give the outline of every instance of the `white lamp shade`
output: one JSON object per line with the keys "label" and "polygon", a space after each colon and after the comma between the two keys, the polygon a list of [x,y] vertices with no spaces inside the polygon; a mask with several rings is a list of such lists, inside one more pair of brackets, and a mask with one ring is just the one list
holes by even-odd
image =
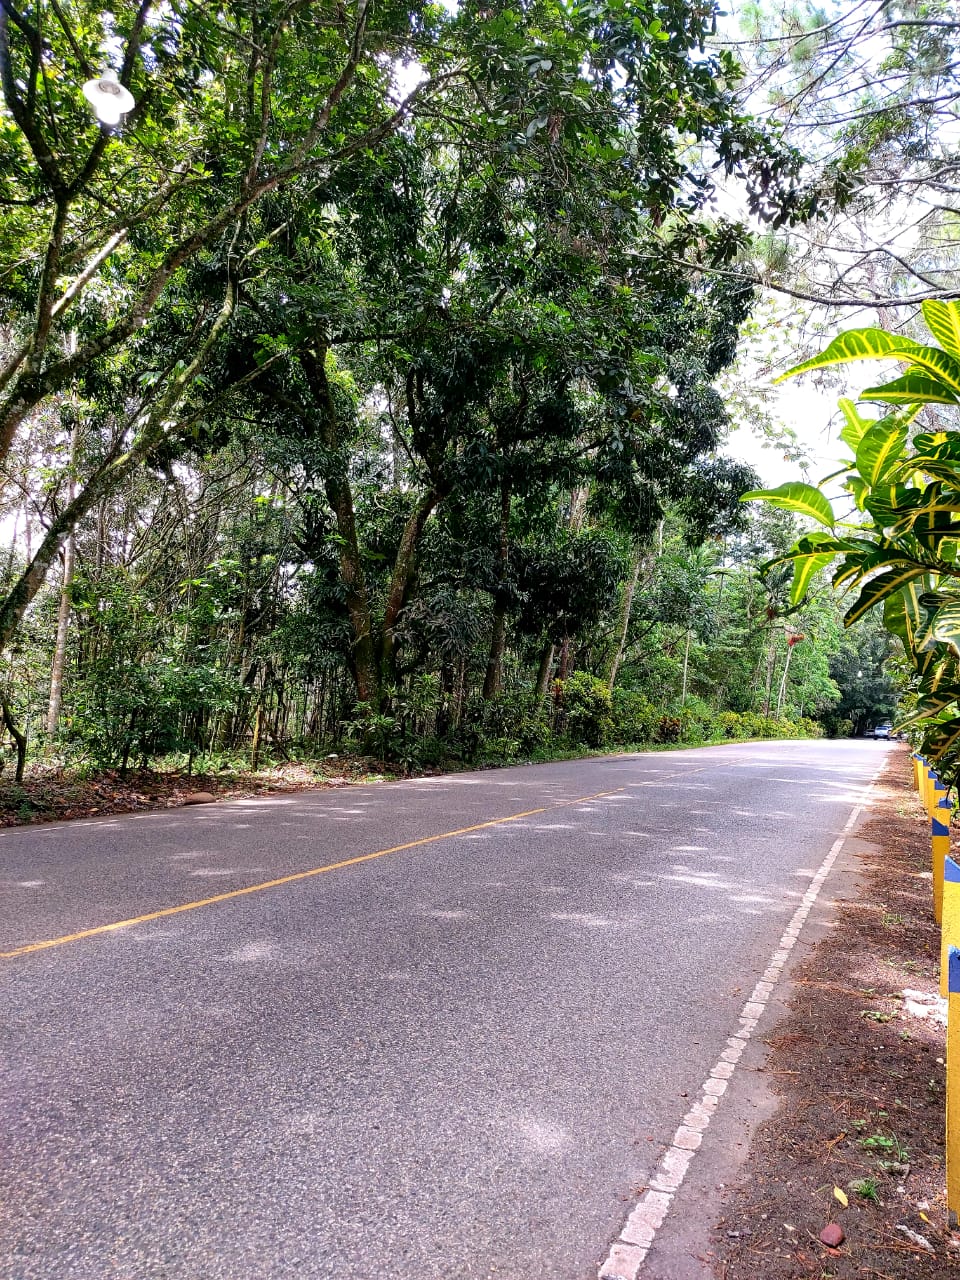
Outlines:
{"label": "white lamp shade", "polygon": [[82,91],[100,121],[106,124],[117,124],[122,116],[131,110],[136,103],[132,95],[124,86],[120,85],[114,72],[108,70],[101,78],[88,81],[83,85]]}

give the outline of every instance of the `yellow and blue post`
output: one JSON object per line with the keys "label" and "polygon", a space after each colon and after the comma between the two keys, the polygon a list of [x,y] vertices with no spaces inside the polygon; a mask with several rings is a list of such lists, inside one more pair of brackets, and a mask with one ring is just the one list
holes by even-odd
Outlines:
{"label": "yellow and blue post", "polygon": [[[958,1227],[960,1209],[960,948],[951,944],[947,950],[948,999],[946,1121],[946,1167],[948,1224],[951,1229]],[[960,873],[960,868],[950,860],[953,867]]]}
{"label": "yellow and blue post", "polygon": [[926,772],[927,779],[926,804],[928,815],[932,818],[941,798],[940,791],[945,793],[946,788],[933,768],[929,768]]}
{"label": "yellow and blue post", "polygon": [[[950,854],[950,825],[952,814],[952,809],[945,792],[937,792],[939,799],[932,813],[931,821],[932,870],[934,915],[937,923],[943,923],[944,876],[945,863]],[[960,943],[960,934],[956,939]]]}
{"label": "yellow and blue post", "polygon": [[960,946],[960,864],[950,856],[944,861],[940,978],[940,996],[948,997],[948,967],[949,947]]}

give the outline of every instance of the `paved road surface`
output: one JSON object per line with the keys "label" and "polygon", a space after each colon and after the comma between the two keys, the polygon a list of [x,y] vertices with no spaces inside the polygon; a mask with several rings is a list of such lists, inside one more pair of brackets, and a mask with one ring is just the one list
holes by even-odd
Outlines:
{"label": "paved road surface", "polygon": [[[888,748],[875,742],[785,742],[538,766],[11,831],[0,836],[2,1011],[0,1277],[6,1280],[436,1280],[453,1276],[588,1280],[724,1043],[808,882]],[[333,863],[337,869],[109,931],[98,928]],[[85,933],[37,951],[19,948]]]}

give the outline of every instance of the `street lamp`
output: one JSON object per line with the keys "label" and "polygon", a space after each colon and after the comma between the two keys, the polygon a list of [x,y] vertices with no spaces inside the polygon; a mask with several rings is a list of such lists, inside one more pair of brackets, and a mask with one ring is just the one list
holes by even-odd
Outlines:
{"label": "street lamp", "polygon": [[134,96],[119,83],[115,73],[111,70],[105,72],[100,78],[87,81],[83,86],[82,92],[92,107],[99,121],[107,125],[117,125],[123,116],[135,106]]}

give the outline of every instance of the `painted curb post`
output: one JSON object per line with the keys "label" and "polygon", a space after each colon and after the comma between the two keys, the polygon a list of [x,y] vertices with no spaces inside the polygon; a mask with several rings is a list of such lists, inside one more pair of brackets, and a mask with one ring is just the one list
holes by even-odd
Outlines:
{"label": "painted curb post", "polygon": [[951,856],[945,859],[944,872],[940,974],[940,996],[948,997],[948,968],[949,948],[960,944],[960,865]]}
{"label": "painted curb post", "polygon": [[922,759],[918,753],[914,752],[910,754],[913,768],[915,790],[922,795],[921,769],[923,764]]}
{"label": "painted curb post", "polygon": [[[944,873],[945,861],[950,855],[950,826],[952,814],[952,808],[944,792],[937,805],[931,819],[932,872],[934,912],[936,922],[943,924]],[[960,942],[960,935],[956,935],[956,941]]]}
{"label": "painted curb post", "polygon": [[923,804],[930,816],[930,796],[933,785],[933,770],[925,763],[922,773],[923,786],[921,796]]}
{"label": "painted curb post", "polygon": [[947,1080],[946,1113],[946,1165],[948,1224],[951,1229],[957,1228],[960,1209],[960,948],[950,945],[947,954],[948,976]]}
{"label": "painted curb post", "polygon": [[931,768],[928,772],[927,804],[928,816],[933,817],[937,807],[941,798],[940,792],[945,792],[946,788],[940,779],[938,774]]}

